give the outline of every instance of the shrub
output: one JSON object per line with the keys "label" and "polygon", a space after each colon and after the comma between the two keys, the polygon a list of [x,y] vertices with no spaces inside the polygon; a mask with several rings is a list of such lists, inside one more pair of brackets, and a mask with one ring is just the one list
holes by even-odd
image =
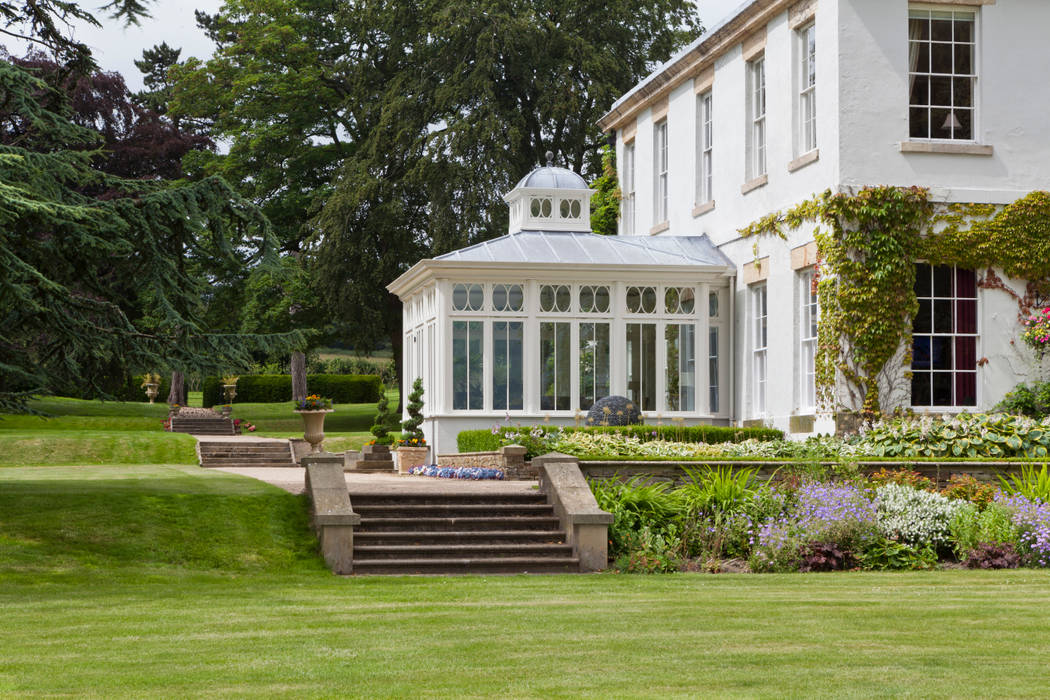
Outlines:
{"label": "shrub", "polygon": [[931,544],[919,545],[912,545],[887,538],[881,537],[868,542],[858,557],[860,563],[863,568],[873,570],[917,570],[933,568],[937,563],[937,552]]}
{"label": "shrub", "polygon": [[994,498],[996,491],[994,486],[979,481],[971,475],[958,475],[952,474],[945,488],[941,490],[942,494],[951,499],[968,501],[980,509],[984,509]]}
{"label": "shrub", "polygon": [[1042,419],[1050,415],[1050,382],[1035,382],[1030,386],[1023,384],[1017,385],[1013,390],[1007,393],[1001,402],[994,407],[993,411],[1038,419]]}
{"label": "shrub", "polygon": [[915,471],[901,468],[899,469],[888,470],[882,467],[879,471],[872,474],[868,477],[868,481],[876,488],[889,484],[894,484],[906,486],[917,489],[931,489],[934,485],[933,481]]}
{"label": "shrub", "polygon": [[949,499],[938,493],[918,489],[898,484],[892,483],[879,487],[876,491],[877,524],[879,530],[885,537],[916,545],[931,545],[937,547],[947,544],[950,536],[950,528],[954,515],[964,506],[963,502]]}
{"label": "shrub", "polygon": [[642,423],[643,419],[638,406],[633,402],[625,397],[619,396],[606,396],[596,401],[591,407],[588,412],[586,421],[589,426],[628,426]]}
{"label": "shrub", "polygon": [[1044,458],[1050,455],[1050,418],[1041,423],[1029,418],[1004,414],[973,414],[961,413],[946,420],[923,417],[899,417],[881,421],[861,433],[856,442],[876,456],[895,457],[988,457],[994,458],[1013,457]]}
{"label": "shrub", "polygon": [[341,357],[319,358],[315,354],[307,357],[307,373],[312,374],[358,375],[377,375],[385,385],[394,385],[397,381],[393,360],[382,358],[358,357]]}
{"label": "shrub", "polygon": [[621,571],[628,573],[670,573],[680,570],[682,562],[681,552],[681,541],[672,530],[655,531],[645,524],[637,533],[630,533],[627,551],[616,559],[614,566]]}
{"label": "shrub", "polygon": [[1000,503],[991,503],[983,510],[979,511],[972,505],[958,510],[953,517],[949,527],[950,535],[954,550],[961,560],[965,560],[971,550],[975,549],[979,543],[1008,543],[1017,546],[1020,541],[1020,531],[1013,521],[1013,511]]}
{"label": "shrub", "polygon": [[1039,501],[1045,503],[1050,503],[1050,472],[1048,472],[1047,464],[1044,463],[1038,472],[1033,465],[1023,465],[1020,475],[1010,475],[1007,479],[1000,474],[1001,490],[1008,495],[1021,495],[1032,501]]}
{"label": "shrub", "polygon": [[852,552],[845,550],[836,542],[815,542],[807,545],[802,549],[799,568],[800,572],[818,572],[846,570],[855,566],[856,560]]}
{"label": "shrub", "polygon": [[875,533],[876,510],[865,491],[857,485],[805,481],[791,494],[779,494],[783,504],[782,513],[759,526],[750,562],[754,571],[782,571],[797,570],[805,547],[813,542],[834,543],[844,551],[857,552]]}
{"label": "shrub", "polygon": [[626,481],[614,480],[590,480],[590,486],[599,507],[613,515],[614,521],[609,530],[610,554],[615,557],[628,554],[636,543],[634,539],[644,526],[653,534],[670,537],[677,534],[677,523],[682,513],[682,502],[671,490],[667,482],[645,483],[640,476]]}
{"label": "shrub", "polygon": [[[374,403],[378,401],[382,389],[382,385],[378,376],[370,375],[308,375],[307,380],[310,393],[326,396],[341,404]],[[291,375],[250,375],[240,377],[237,386],[236,403],[274,403],[291,402]],[[203,406],[208,407],[224,403],[220,377],[206,377],[203,383]]]}
{"label": "shrub", "polygon": [[424,393],[422,377],[417,377],[413,384],[406,408],[409,418],[401,423],[402,440],[403,444],[414,440],[414,444],[424,444],[424,435],[421,426],[423,422],[422,410],[424,405],[422,398]]}
{"label": "shrub", "polygon": [[1018,568],[1021,564],[1021,557],[1012,543],[1004,543],[983,542],[968,552],[966,559],[966,566],[971,569],[1011,569]]}

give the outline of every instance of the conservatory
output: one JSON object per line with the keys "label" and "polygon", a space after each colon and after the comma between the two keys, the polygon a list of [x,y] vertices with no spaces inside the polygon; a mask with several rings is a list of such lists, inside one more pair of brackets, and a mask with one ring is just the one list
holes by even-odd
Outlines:
{"label": "conservatory", "polygon": [[454,452],[459,431],[505,424],[585,424],[587,411],[595,401],[609,395],[626,396],[640,407],[648,422],[727,423],[731,416],[732,286],[736,268],[705,236],[628,237],[595,235],[589,231],[591,191],[579,175],[549,163],[524,177],[505,198],[511,211],[508,235],[415,264],[387,288],[403,301],[403,377],[406,388],[421,376],[424,388],[424,432],[436,454]]}

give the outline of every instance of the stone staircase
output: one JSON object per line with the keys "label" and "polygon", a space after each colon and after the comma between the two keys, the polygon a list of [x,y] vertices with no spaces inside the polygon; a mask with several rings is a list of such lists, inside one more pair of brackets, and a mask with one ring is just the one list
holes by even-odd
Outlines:
{"label": "stone staircase", "polygon": [[171,420],[171,432],[187,433],[195,435],[232,435],[236,434],[232,419],[213,413],[214,417],[199,414],[177,415]]}
{"label": "stone staircase", "polygon": [[228,467],[288,468],[297,466],[292,456],[290,444],[286,441],[222,441],[208,440],[197,443],[201,466],[205,468]]}
{"label": "stone staircase", "polygon": [[563,573],[580,571],[579,559],[574,556],[551,506],[541,493],[427,493],[355,494],[350,492],[351,507],[362,519],[353,534],[353,569],[355,574],[472,574],[495,573]]}

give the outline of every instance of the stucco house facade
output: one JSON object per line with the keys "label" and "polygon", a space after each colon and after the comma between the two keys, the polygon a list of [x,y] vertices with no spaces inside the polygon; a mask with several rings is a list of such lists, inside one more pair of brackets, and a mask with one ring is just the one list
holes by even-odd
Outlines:
{"label": "stucco house facade", "polygon": [[[669,401],[665,345],[654,354],[652,399],[642,408],[647,415],[673,413],[690,422],[763,423],[801,435],[835,430],[834,412],[816,402],[814,362],[820,309],[812,280],[818,261],[812,228],[790,230],[786,240],[744,238],[739,229],[824,191],[848,191],[871,185],[928,187],[935,202],[1005,204],[1050,186],[1050,90],[1034,79],[1050,72],[1050,48],[1039,34],[1050,24],[1050,4],[1041,0],[752,0],[653,72],[614,104],[599,124],[615,144],[622,199],[619,237],[600,246],[634,243],[649,251],[673,251],[672,240],[703,242],[704,254],[662,267],[656,254],[640,266],[587,263],[555,254],[566,247],[555,243],[547,260],[484,261],[482,251],[498,242],[419,264],[390,286],[406,303],[406,379],[427,375],[439,405],[429,406],[435,418],[455,412],[442,384],[454,383],[456,284],[516,282],[523,272],[524,309],[539,308],[544,284],[569,284],[573,307],[568,343],[578,343],[584,318],[578,297],[583,286],[607,285],[610,298],[609,393],[645,392],[628,376],[629,290],[650,287],[662,307],[669,289],[690,289],[701,302],[717,289],[719,317],[690,319],[700,340],[717,327],[718,400],[709,394],[714,368],[697,348],[691,381],[697,388],[693,404]],[[916,290],[920,310],[914,325],[914,359],[896,403],[920,410],[952,411],[989,409],[1030,371],[1029,356],[1019,347],[1018,304],[1006,293],[981,287],[981,271],[918,263]],[[569,420],[580,407],[578,368],[570,373],[570,402],[545,409],[538,352],[546,322],[530,315],[524,325],[522,420]],[[509,197],[512,239],[542,229],[514,207],[533,198],[527,189]],[[486,393],[473,428],[505,417]],[[661,310],[650,319],[659,338],[676,319]],[[1006,286],[1023,295],[1025,281],[1003,278]],[[418,334],[430,342],[420,356]],[[581,180],[567,191],[584,194]],[[580,227],[563,229],[587,236]]]}

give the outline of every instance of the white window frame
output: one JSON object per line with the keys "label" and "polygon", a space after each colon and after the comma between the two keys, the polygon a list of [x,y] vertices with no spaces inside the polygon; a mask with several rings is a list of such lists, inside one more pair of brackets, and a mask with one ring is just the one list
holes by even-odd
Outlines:
{"label": "white window frame", "polygon": [[710,89],[697,97],[697,175],[696,198],[695,204],[700,205],[713,201],[713,93]]}
{"label": "white window frame", "polygon": [[768,347],[768,306],[767,285],[764,283],[755,285],[751,288],[752,356],[752,412],[755,417],[765,417],[767,410]]}
{"label": "white window frame", "polygon": [[799,347],[799,409],[802,414],[816,412],[816,367],[815,363],[818,345],[819,301],[814,285],[815,269],[811,268],[798,272],[798,325]]}
{"label": "white window frame", "polygon": [[[913,376],[918,373],[930,375],[931,389],[931,404],[916,404],[912,395],[910,405],[919,409],[954,411],[974,411],[981,403],[981,385],[979,368],[975,366],[972,370],[959,367],[958,347],[955,338],[974,338],[974,359],[982,357],[981,340],[981,315],[980,292],[975,272],[974,297],[963,297],[958,294],[958,266],[946,266],[951,269],[952,281],[952,291],[950,296],[938,296],[931,277],[931,296],[917,296],[918,301],[931,301],[931,322],[930,331],[918,333],[913,331],[913,348],[915,336],[930,338],[931,350],[934,338],[951,339],[952,355],[952,369],[916,368],[913,361],[911,371]],[[957,399],[957,375],[964,373],[974,375],[974,404],[959,404],[957,400],[953,400],[952,404],[933,404],[933,377],[935,373],[950,374],[953,398]],[[952,332],[938,331],[935,325],[936,314],[934,305],[937,301],[951,303]],[[959,332],[959,302],[973,303],[974,332],[970,333]],[[933,269],[939,266],[918,263],[930,267],[930,275],[934,274]]]}
{"label": "white window frame", "polygon": [[623,173],[624,183],[623,187],[622,230],[623,235],[634,235],[636,231],[636,203],[635,180],[635,144],[633,141],[624,145],[624,156]]}
{"label": "white window frame", "polygon": [[666,118],[654,125],[653,138],[654,168],[654,196],[653,211],[654,217],[653,224],[658,225],[668,221],[668,123]]}
{"label": "white window frame", "polygon": [[799,61],[798,102],[798,156],[817,150],[816,60],[816,46],[815,23],[811,22],[796,31]]}
{"label": "white window frame", "polygon": [[763,55],[747,63],[748,110],[747,138],[747,179],[752,180],[767,174],[766,149],[766,93],[765,60]]}
{"label": "white window frame", "polygon": [[[979,82],[979,14],[976,8],[969,7],[965,9],[942,5],[910,4],[909,8],[908,63],[908,118],[909,140],[927,142],[956,143],[976,143],[979,130],[978,90]],[[953,36],[950,42],[933,41],[932,36],[926,40],[913,39],[911,33],[911,20],[919,13],[925,13],[931,18],[936,14],[950,15],[953,23]],[[927,91],[927,105],[912,104],[915,81],[923,79],[950,78],[952,82],[950,105],[934,105],[932,84]],[[948,110],[946,121],[957,117],[956,111],[968,111],[970,115],[970,138],[955,137],[956,127],[949,127],[952,135],[947,138],[932,137],[934,121],[939,119],[944,110]],[[932,57],[934,45],[949,44],[953,58],[952,73],[932,73]],[[970,73],[956,72],[954,62],[956,51],[958,46],[972,46]],[[955,107],[956,91],[954,85],[955,80],[970,80],[970,106]],[[971,42],[957,42],[954,33],[954,22],[960,19],[972,20]],[[913,46],[920,43],[929,43],[929,64],[926,69],[913,63]],[[913,135],[912,115],[914,110],[927,110],[927,127],[925,136]],[[935,111],[939,112],[935,119]]]}

